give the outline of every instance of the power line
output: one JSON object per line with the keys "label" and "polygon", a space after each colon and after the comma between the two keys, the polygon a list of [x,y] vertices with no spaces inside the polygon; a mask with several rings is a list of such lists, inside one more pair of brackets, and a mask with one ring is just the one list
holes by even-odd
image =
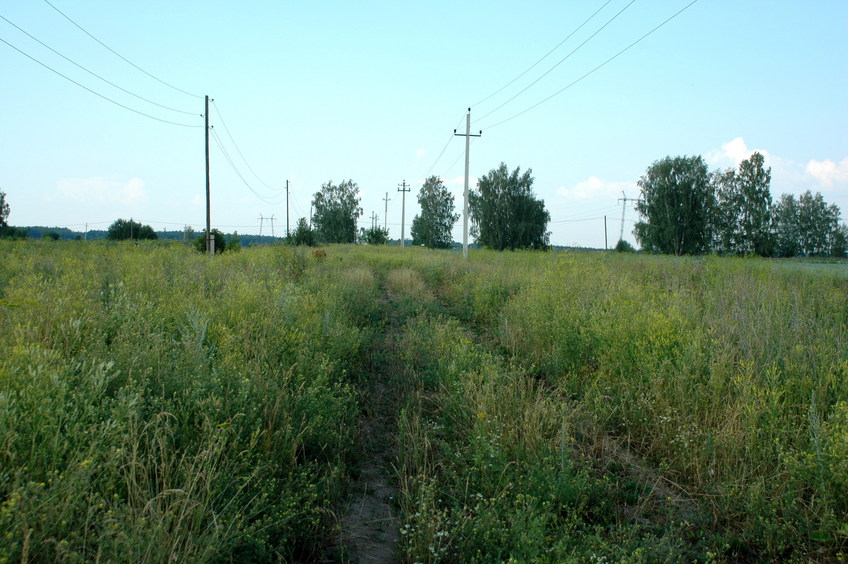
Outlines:
{"label": "power line", "polygon": [[532,87],[580,49],[597,35],[633,4],[637,0],[632,0],[626,5],[602,26],[553,66],[523,89],[495,108],[478,119],[484,119],[499,110]]}
{"label": "power line", "polygon": [[257,192],[247,181],[237,167],[221,141],[214,128],[211,128],[211,132],[216,143],[233,170],[249,190],[260,200],[270,205],[277,205],[281,203],[281,201],[275,202],[267,199]]}
{"label": "power line", "polygon": [[182,114],[191,115],[197,115],[197,113],[188,111],[181,110],[160,104],[126,89],[114,83],[76,62],[43,42],[0,14],[0,18],[30,38],[57,55],[79,68],[87,72],[93,76],[121,91],[158,107]]}
{"label": "power line", "polygon": [[569,89],[609,63],[630,49],[655,32],[682,13],[697,2],[699,0],[693,0],[677,12],[655,27],[633,42],[579,78],[553,94],[520,112],[495,124],[487,126],[487,130],[503,124],[532,110]]}
{"label": "power line", "polygon": [[486,97],[472,105],[472,107],[479,105],[488,100],[510,86],[529,72],[561,46],[576,33],[581,29],[609,4],[613,0],[608,0],[586,20],[561,41],[556,46],[525,70],[502,87]]}
{"label": "power line", "polygon": [[598,217],[594,217],[577,219],[571,219],[551,220],[547,223],[575,223],[592,221],[603,220],[605,216]]}
{"label": "power line", "polygon": [[216,102],[213,101],[213,105],[227,134],[244,163],[257,180],[266,187],[276,192],[280,192],[283,188],[275,188],[262,180],[253,169],[243,155],[225,122],[220,112]]}
{"label": "power line", "polygon": [[[433,170],[436,166],[441,158],[444,154],[447,148],[454,136],[453,134],[450,134],[444,146],[437,157],[424,176],[424,179],[428,178]],[[464,112],[454,129],[458,129],[465,117],[465,113]]]}
{"label": "power line", "polygon": [[191,128],[199,128],[203,125],[193,125],[180,123],[162,119],[129,107],[91,89],[65,75],[42,62],[0,37],[0,42],[4,43],[36,63],[76,85],[99,97],[120,107],[132,112],[157,121],[177,126]]}
{"label": "power line", "polygon": [[[447,177],[448,173],[454,168],[459,161],[465,154],[464,150],[463,150],[441,176],[443,178]],[[476,143],[478,137],[472,137],[471,144]]]}
{"label": "power line", "polygon": [[453,162],[445,171],[442,175],[442,177],[447,177],[448,173],[454,168],[459,161],[464,155],[464,149],[456,158]]}
{"label": "power line", "polygon": [[177,91],[196,98],[203,99],[204,96],[194,94],[181,89],[155,76],[149,72],[143,69],[120,54],[111,48],[89,32],[63,12],[57,8],[48,0],[43,1],[92,39],[109,51],[136,69],[164,85]]}

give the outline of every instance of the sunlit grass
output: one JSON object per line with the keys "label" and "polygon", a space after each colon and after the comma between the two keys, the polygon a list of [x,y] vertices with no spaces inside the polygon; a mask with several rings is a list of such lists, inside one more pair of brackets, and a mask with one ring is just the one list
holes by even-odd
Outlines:
{"label": "sunlit grass", "polygon": [[848,545],[848,268],[845,264],[586,253],[473,252],[467,262],[456,252],[410,248],[330,246],[318,254],[286,247],[252,248],[210,259],[178,244],[3,242],[0,249],[0,560],[251,560],[332,558],[338,508],[357,457],[361,374],[381,332],[391,331],[392,363],[385,385],[396,387],[397,429],[393,462],[402,524],[400,553],[409,561],[673,561],[807,559],[838,560]]}

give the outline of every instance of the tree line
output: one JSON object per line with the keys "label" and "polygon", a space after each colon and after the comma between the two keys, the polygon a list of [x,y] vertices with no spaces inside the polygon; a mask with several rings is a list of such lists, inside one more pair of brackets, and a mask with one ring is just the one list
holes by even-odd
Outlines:
{"label": "tree line", "polygon": [[809,190],[797,198],[790,194],[783,194],[777,202],[773,201],[770,190],[771,169],[766,167],[764,156],[756,151],[751,157],[741,162],[738,167],[710,172],[701,156],[666,157],[651,164],[638,182],[641,193],[636,208],[642,219],[635,224],[634,234],[642,249],[649,252],[679,255],[714,253],[730,255],[755,255],[771,257],[822,256],[845,257],[848,250],[848,227],[840,221],[840,209],[835,205],[826,203],[820,193],[812,194]]}
{"label": "tree line", "polygon": [[[549,233],[546,228],[550,218],[543,200],[536,198],[532,188],[533,178],[529,169],[522,174],[519,167],[510,172],[506,164],[502,164],[480,178],[476,188],[469,191],[469,206],[472,235],[478,245],[497,250],[534,249],[545,249],[549,247]],[[302,217],[293,235],[293,243],[303,244],[307,241],[327,243],[345,243],[362,242],[370,244],[382,244],[388,241],[388,231],[377,226],[357,231],[356,224],[363,211],[360,205],[358,185],[350,179],[337,184],[327,181],[313,197],[312,206],[314,211],[311,228]],[[461,216],[456,212],[454,198],[439,176],[429,176],[424,182],[417,196],[421,212],[413,218],[410,231],[413,244],[438,249],[449,248],[453,245],[452,229]]]}

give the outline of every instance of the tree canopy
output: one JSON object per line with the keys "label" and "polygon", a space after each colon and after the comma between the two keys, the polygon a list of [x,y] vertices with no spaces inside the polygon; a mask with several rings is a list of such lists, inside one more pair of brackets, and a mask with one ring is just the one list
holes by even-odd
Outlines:
{"label": "tree canopy", "polygon": [[647,251],[678,255],[692,255],[707,252],[711,247],[711,231],[715,199],[707,166],[701,156],[667,157],[652,164],[638,182],[641,192],[641,197],[636,207],[643,219],[636,223],[634,232],[640,245]]}
{"label": "tree canopy", "polygon": [[771,169],[765,166],[765,157],[756,151],[735,169],[720,170],[710,174],[701,157],[667,157],[653,163],[639,181],[643,196],[636,207],[643,219],[635,225],[634,233],[644,250],[672,254],[696,254],[715,252],[730,254],[791,257],[796,256],[829,256],[842,257],[848,254],[848,226],[840,222],[840,209],[835,205],[826,203],[820,193],[812,194],[809,190],[797,198],[793,195],[783,194],[778,202],[773,202],[770,191]]}
{"label": "tree canopy", "polygon": [[544,201],[536,198],[532,190],[533,179],[531,168],[521,175],[519,166],[510,173],[505,163],[501,163],[498,168],[492,170],[478,180],[477,189],[469,192],[469,205],[472,222],[472,234],[478,242],[484,246],[497,250],[534,249],[548,249],[550,232],[546,231],[550,216],[544,205]]}
{"label": "tree canopy", "polygon": [[359,188],[351,179],[335,185],[330,181],[322,185],[321,190],[313,196],[313,225],[318,240],[327,243],[355,243],[357,233],[356,224],[357,220],[363,213],[359,205]]}
{"label": "tree canopy", "polygon": [[298,219],[294,232],[289,236],[289,243],[298,246],[315,246],[315,236],[314,232],[309,225],[306,218],[302,217]]}
{"label": "tree canopy", "polygon": [[771,169],[764,166],[764,156],[756,151],[750,158],[742,161],[737,170],[729,169],[713,174],[717,204],[715,219],[716,250],[724,253],[744,255],[751,254],[770,256],[774,251],[774,234],[772,222],[772,200],[770,191]]}
{"label": "tree canopy", "polygon": [[414,245],[423,245],[430,248],[449,248],[453,241],[452,232],[453,226],[459,218],[459,214],[455,212],[453,195],[447,190],[439,176],[430,176],[425,181],[417,196],[421,211],[420,215],[416,215],[412,222],[411,233]]}
{"label": "tree canopy", "polygon": [[[228,249],[227,241],[224,234],[219,229],[212,229],[211,232],[214,239],[214,250],[215,254],[219,254]],[[207,252],[206,229],[204,229],[199,236],[194,239],[194,247],[198,252],[205,253]]]}
{"label": "tree canopy", "polygon": [[776,253],[780,256],[846,256],[846,226],[839,224],[840,212],[836,205],[826,203],[820,193],[813,194],[808,190],[796,199],[794,195],[784,194],[775,208]]}
{"label": "tree canopy", "polygon": [[0,237],[5,238],[26,238],[28,229],[22,228],[16,228],[8,225],[8,218],[10,214],[10,206],[6,198],[6,193],[0,189]]}
{"label": "tree canopy", "polygon": [[367,229],[361,227],[359,240],[362,243],[370,245],[383,245],[387,244],[389,234],[388,230],[375,225]]}
{"label": "tree canopy", "polygon": [[0,189],[0,228],[4,228],[8,226],[7,220],[10,213],[10,207],[6,199],[6,193]]}
{"label": "tree canopy", "polygon": [[143,225],[131,219],[130,220],[118,219],[109,226],[108,231],[107,238],[111,240],[122,240],[133,239],[138,240],[142,239],[153,240],[159,238],[152,227],[148,225]]}

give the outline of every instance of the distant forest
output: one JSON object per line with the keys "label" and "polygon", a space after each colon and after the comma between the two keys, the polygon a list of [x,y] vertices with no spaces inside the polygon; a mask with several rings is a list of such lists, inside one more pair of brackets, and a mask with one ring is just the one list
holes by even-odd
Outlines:
{"label": "distant forest", "polygon": [[[76,240],[106,240],[108,235],[108,230],[90,230],[86,232],[75,231],[65,227],[30,226],[18,228],[25,230],[29,238],[54,238]],[[242,234],[238,233],[238,237],[242,246],[262,245],[285,241],[285,237],[271,237],[273,236]],[[174,231],[156,231],[156,235],[160,239],[183,241],[189,242],[197,237],[199,233],[192,233],[188,235],[184,230]]]}

